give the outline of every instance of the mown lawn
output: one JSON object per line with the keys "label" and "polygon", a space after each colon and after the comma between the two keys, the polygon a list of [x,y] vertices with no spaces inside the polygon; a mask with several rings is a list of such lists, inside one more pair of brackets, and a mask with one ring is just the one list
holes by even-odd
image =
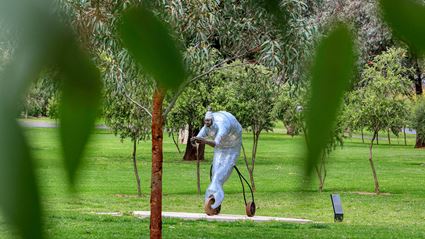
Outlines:
{"label": "mown lawn", "polygon": [[[303,140],[300,136],[292,138],[278,130],[274,133],[263,133],[260,138],[255,174],[257,190],[256,195],[257,215],[302,218],[313,220],[312,224],[258,223],[247,222],[225,223],[203,221],[163,220],[163,238],[425,238],[425,150],[413,150],[414,137],[409,135],[407,147],[401,137],[398,145],[395,137],[390,145],[383,139],[374,147],[375,165],[383,194],[378,196],[372,194],[374,186],[368,159],[368,145],[362,143],[360,138],[346,139],[343,149],[337,148],[330,157],[324,193],[317,192],[317,182],[305,186],[302,175]],[[150,176],[150,142],[140,143],[137,155],[141,173],[143,197],[138,199],[131,159],[132,145],[128,140],[122,142],[107,130],[97,130],[86,152],[86,160],[80,171],[75,194],[71,193],[63,168],[58,141],[57,129],[35,129],[26,129],[35,158],[45,214],[44,218],[48,235],[53,238],[149,238],[149,221],[132,217],[131,212],[137,210],[149,210]],[[196,163],[184,162],[170,139],[166,137],[164,145],[163,211],[203,212],[203,195],[199,196],[196,191]],[[221,214],[245,214],[239,179],[234,173],[225,186],[225,199],[222,205]],[[340,193],[345,214],[343,223],[334,223],[329,193]],[[207,161],[201,164],[201,187],[204,191],[208,184],[209,167],[213,151],[209,148],[206,154]],[[11,230],[0,219],[0,238],[11,238]],[[245,148],[249,150],[252,144],[251,134],[247,133],[243,136]],[[123,216],[98,215],[97,212],[120,212]],[[242,157],[238,167],[247,176]]]}

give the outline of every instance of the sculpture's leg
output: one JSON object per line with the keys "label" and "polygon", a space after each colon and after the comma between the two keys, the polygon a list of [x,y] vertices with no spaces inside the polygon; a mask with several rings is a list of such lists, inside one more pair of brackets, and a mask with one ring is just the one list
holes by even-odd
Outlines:
{"label": "sculpture's leg", "polygon": [[232,172],[235,161],[235,158],[239,157],[239,152],[235,153],[233,149],[222,149],[218,150],[215,150],[214,154],[214,158],[212,170],[212,175],[211,182],[206,192],[205,197],[205,203],[209,200],[210,196],[214,197],[215,202],[211,206],[212,209],[215,209],[220,206],[224,198],[223,184],[228,179]]}

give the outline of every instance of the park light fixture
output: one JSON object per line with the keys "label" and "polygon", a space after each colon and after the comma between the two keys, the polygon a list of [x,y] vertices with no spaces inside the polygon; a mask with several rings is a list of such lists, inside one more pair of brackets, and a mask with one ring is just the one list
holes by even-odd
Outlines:
{"label": "park light fixture", "polygon": [[337,222],[342,222],[343,220],[343,213],[341,200],[339,194],[330,194],[334,213],[334,221]]}

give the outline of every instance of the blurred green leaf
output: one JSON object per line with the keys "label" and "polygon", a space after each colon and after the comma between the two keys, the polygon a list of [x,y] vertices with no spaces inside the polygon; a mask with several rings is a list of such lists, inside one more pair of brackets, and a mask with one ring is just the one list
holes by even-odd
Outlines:
{"label": "blurred green leaf", "polygon": [[90,134],[94,126],[100,104],[101,92],[101,85],[100,74],[98,70],[85,53],[81,50],[73,37],[67,36],[62,44],[63,48],[59,52],[58,66],[63,80],[63,86],[59,117],[60,119],[60,135],[64,154],[65,164],[71,184],[75,183],[75,174],[80,164],[83,155],[84,149],[89,139]]}
{"label": "blurred green leaf", "polygon": [[307,161],[305,171],[308,176],[312,173],[313,169],[317,163],[321,154],[330,140],[338,112],[344,93],[348,88],[354,72],[354,60],[353,37],[346,25],[341,24],[337,24],[319,44],[316,53],[312,70],[311,93],[311,97],[307,107],[306,117],[307,129],[306,139],[308,143]]}
{"label": "blurred green leaf", "polygon": [[183,81],[185,77],[185,72],[181,54],[178,50],[174,41],[171,36],[167,26],[161,21],[150,11],[142,7],[130,9],[123,14],[122,19],[122,23],[119,27],[119,33],[125,45],[133,56],[141,65],[145,71],[153,76],[162,87],[169,88],[177,88]]}
{"label": "blurred green leaf", "polygon": [[425,5],[413,0],[380,0],[380,4],[382,13],[384,19],[392,29],[396,36],[409,45],[413,50],[421,52],[425,52]]}
{"label": "blurred green leaf", "polygon": [[2,208],[5,219],[19,231],[23,238],[31,239],[34,238],[43,238],[40,202],[36,180],[33,169],[32,159],[26,142],[20,128],[17,124],[16,120],[11,117],[3,117],[3,114],[9,113],[2,110],[1,114],[0,129],[0,164],[0,204]]}
{"label": "blurred green leaf", "polygon": [[6,221],[12,225],[21,234],[23,238],[43,238],[40,202],[37,185],[37,181],[34,174],[32,160],[27,143],[21,130],[17,123],[15,118],[18,114],[17,104],[23,95],[31,81],[36,78],[44,61],[43,56],[39,54],[39,49],[33,45],[18,50],[15,60],[10,63],[1,74],[0,83],[0,206]]}

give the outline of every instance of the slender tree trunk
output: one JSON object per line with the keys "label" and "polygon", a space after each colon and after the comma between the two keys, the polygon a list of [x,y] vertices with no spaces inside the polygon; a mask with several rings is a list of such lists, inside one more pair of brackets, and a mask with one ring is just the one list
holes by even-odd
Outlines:
{"label": "slender tree trunk", "polygon": [[323,164],[321,165],[323,165],[322,178],[322,182],[321,191],[323,190],[325,181],[326,180],[327,172],[325,163],[324,159],[325,161],[325,157],[323,160]]}
{"label": "slender tree trunk", "polygon": [[256,155],[257,151],[259,136],[260,132],[256,130],[253,130],[253,143],[252,154],[251,167],[250,174],[250,178],[252,189],[255,193],[256,189],[254,178],[254,174],[253,176],[255,165]]}
{"label": "slender tree trunk", "polygon": [[362,127],[361,131],[362,143],[364,143],[364,132]]}
{"label": "slender tree trunk", "polygon": [[198,150],[200,145],[199,144],[196,146],[197,164],[197,187],[198,195],[201,195],[200,178],[200,163]]}
{"label": "slender tree trunk", "polygon": [[376,132],[376,144],[379,145],[379,132]]}
{"label": "slender tree trunk", "polygon": [[171,132],[171,135],[174,143],[180,155],[181,153],[181,151],[179,147],[178,143],[175,139],[174,134],[175,133]]}
{"label": "slender tree trunk", "polygon": [[155,239],[162,238],[162,175],[163,153],[162,147],[163,145],[163,126],[162,105],[165,93],[163,89],[156,89],[154,93],[153,100],[152,127],[152,165],[151,188],[151,195],[150,204],[151,208],[150,223],[150,238]]}
{"label": "slender tree trunk", "polygon": [[372,152],[373,146],[373,142],[376,137],[377,139],[377,133],[375,130],[374,135],[370,144],[369,151],[369,160],[371,167],[374,179],[375,191],[376,194],[378,194],[380,193],[379,184],[376,172],[374,165]]}
{"label": "slender tree trunk", "polygon": [[136,156],[137,144],[137,140],[135,139],[133,139],[133,155],[132,153],[133,161],[134,171],[137,183],[138,198],[142,196],[141,189],[140,176],[139,178],[137,163]]}
{"label": "slender tree trunk", "polygon": [[387,129],[387,132],[389,145],[391,145],[390,131],[391,130]]}
{"label": "slender tree trunk", "polygon": [[327,172],[326,171],[326,166],[325,162],[326,158],[326,154],[324,152],[321,156],[320,162],[319,166],[316,165],[315,167],[317,175],[318,175],[319,183],[319,192],[322,192],[323,190],[326,177]]}
{"label": "slender tree trunk", "polygon": [[189,133],[188,138],[186,144],[185,154],[184,155],[183,160],[189,161],[202,160],[200,161],[204,160],[204,158],[205,144],[199,145],[198,150],[190,143],[190,138],[191,138],[197,135],[199,131],[198,129],[194,129],[191,123],[189,123],[189,130],[188,128]]}
{"label": "slender tree trunk", "polygon": [[321,171],[319,169],[317,165],[315,167],[317,175],[318,175],[319,183],[319,192],[322,192],[323,188],[323,184]]}
{"label": "slender tree trunk", "polygon": [[406,128],[405,130],[406,125],[403,129],[404,137],[404,142],[406,147],[407,145],[407,140],[406,137],[407,139],[406,134]]}

